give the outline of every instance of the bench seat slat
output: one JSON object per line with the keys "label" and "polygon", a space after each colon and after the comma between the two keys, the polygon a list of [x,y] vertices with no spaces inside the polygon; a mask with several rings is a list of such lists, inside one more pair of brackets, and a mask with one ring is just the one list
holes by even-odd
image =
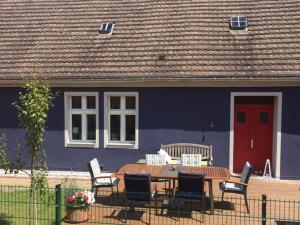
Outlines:
{"label": "bench seat slat", "polygon": [[180,158],[181,156],[181,154],[201,154],[202,158],[202,160],[207,161],[208,161],[208,165],[212,165],[213,161],[212,152],[212,146],[196,144],[192,143],[175,143],[171,144],[161,145],[161,148],[165,150],[172,158]]}

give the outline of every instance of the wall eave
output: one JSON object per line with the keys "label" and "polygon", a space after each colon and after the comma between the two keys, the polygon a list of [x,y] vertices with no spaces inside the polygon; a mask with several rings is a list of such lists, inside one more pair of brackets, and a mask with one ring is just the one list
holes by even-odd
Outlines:
{"label": "wall eave", "polygon": [[[175,79],[155,79],[143,80],[108,80],[90,79],[86,80],[72,79],[48,80],[52,87],[276,87],[289,86],[291,87],[300,86],[300,78],[298,79]],[[24,84],[24,80],[0,80],[0,87],[19,87]]]}

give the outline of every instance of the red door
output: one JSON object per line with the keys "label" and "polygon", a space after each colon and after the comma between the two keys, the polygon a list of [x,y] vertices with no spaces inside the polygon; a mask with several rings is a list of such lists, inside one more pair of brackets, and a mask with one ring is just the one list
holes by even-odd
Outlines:
{"label": "red door", "polygon": [[234,172],[241,172],[246,161],[249,161],[253,167],[255,171],[263,171],[266,159],[272,160],[272,147],[273,125],[273,105],[267,104],[243,104],[239,105],[235,105],[234,124]]}

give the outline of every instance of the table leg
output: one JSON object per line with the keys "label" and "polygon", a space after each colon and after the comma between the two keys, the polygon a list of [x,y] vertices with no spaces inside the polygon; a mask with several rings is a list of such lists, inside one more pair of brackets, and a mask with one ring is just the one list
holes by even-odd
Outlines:
{"label": "table leg", "polygon": [[209,191],[210,207],[210,214],[214,214],[214,201],[213,192],[212,179],[210,179],[208,180],[209,186]]}
{"label": "table leg", "polygon": [[171,189],[172,191],[171,187],[172,189],[171,182],[172,182],[169,178],[168,183],[168,190],[167,195],[170,196],[172,195],[172,192]]}
{"label": "table leg", "polygon": [[175,191],[176,181],[177,180],[173,179],[173,185],[172,196],[175,196]]}

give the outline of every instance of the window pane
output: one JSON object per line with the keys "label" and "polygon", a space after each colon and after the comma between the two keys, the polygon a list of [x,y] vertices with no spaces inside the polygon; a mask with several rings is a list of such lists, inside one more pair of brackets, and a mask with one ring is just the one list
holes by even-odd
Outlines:
{"label": "window pane", "polygon": [[240,22],[240,26],[242,27],[246,27],[246,22]]}
{"label": "window pane", "polygon": [[80,140],[82,139],[81,135],[82,131],[81,121],[82,119],[81,115],[75,114],[73,114],[72,117],[72,140]]}
{"label": "window pane", "polygon": [[96,140],[96,115],[92,114],[88,114],[90,115],[87,115],[87,140]]}
{"label": "window pane", "polygon": [[120,97],[110,97],[110,109],[120,109]]}
{"label": "window pane", "polygon": [[268,112],[260,112],[260,123],[267,124],[268,122]]}
{"label": "window pane", "polygon": [[90,109],[95,109],[96,107],[96,97],[94,96],[87,96],[87,108]]}
{"label": "window pane", "polygon": [[133,96],[130,96],[126,97],[126,109],[135,109],[136,108],[135,103],[136,105],[135,101],[135,97]]}
{"label": "window pane", "polygon": [[238,112],[237,115],[237,122],[240,123],[245,123],[246,121],[246,113],[244,112]]}
{"label": "window pane", "polygon": [[135,141],[135,115],[126,115],[126,141]]}
{"label": "window pane", "polygon": [[239,21],[247,22],[246,21],[246,17],[239,17]]}
{"label": "window pane", "polygon": [[120,141],[120,115],[111,115],[110,118],[110,140],[113,141]]}
{"label": "window pane", "polygon": [[234,27],[238,27],[239,25],[239,23],[237,22],[232,22],[232,26]]}
{"label": "window pane", "polygon": [[72,108],[74,109],[81,108],[81,103],[82,105],[81,100],[81,96],[72,96]]}

